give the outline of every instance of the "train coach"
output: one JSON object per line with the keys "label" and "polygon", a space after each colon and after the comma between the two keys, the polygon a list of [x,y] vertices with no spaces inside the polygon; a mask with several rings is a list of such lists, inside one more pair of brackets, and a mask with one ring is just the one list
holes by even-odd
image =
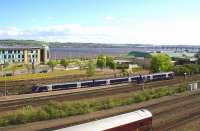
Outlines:
{"label": "train coach", "polygon": [[60,129],[56,131],[151,131],[152,129],[152,113],[149,111],[145,109],[141,109],[133,112],[127,113],[120,115],[107,118],[94,121],[78,125]]}
{"label": "train coach", "polygon": [[139,75],[127,77],[117,78],[108,79],[92,80],[84,81],[72,82],[66,83],[52,84],[48,85],[34,86],[32,88],[32,92],[35,93],[51,91],[60,90],[66,90],[76,88],[80,88],[95,87],[100,86],[113,85],[127,83],[140,83],[152,81],[168,79],[173,79],[175,74],[173,73],[175,72],[164,72],[162,73],[157,73],[145,75]]}

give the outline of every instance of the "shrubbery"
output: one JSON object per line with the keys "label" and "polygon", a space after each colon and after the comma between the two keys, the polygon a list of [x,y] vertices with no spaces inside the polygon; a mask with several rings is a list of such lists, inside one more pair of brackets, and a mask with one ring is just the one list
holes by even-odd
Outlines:
{"label": "shrubbery", "polygon": [[110,98],[103,100],[94,99],[92,100],[83,100],[72,102],[52,102],[52,101],[45,105],[38,108],[36,108],[29,106],[23,108],[6,116],[4,116],[0,117],[0,126],[5,126],[9,125],[22,124],[30,122],[59,118],[70,116],[78,115],[101,110],[113,108],[114,107],[128,105],[145,101],[152,99],[159,98],[163,96],[171,95],[175,93],[179,93],[185,91],[185,87],[179,87],[177,88],[162,88],[153,90],[149,90],[139,93],[135,95],[128,96],[125,98]]}
{"label": "shrubbery", "polygon": [[185,65],[173,67],[175,68],[173,69],[176,74],[179,75],[184,75],[184,73],[191,74],[195,74],[200,73],[200,65],[194,64],[187,64]]}

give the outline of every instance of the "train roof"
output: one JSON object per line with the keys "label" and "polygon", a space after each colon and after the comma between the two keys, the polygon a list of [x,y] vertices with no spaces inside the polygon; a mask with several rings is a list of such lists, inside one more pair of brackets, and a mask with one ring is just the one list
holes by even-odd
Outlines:
{"label": "train roof", "polygon": [[[78,82],[67,82],[65,83],[56,83],[52,84],[53,86],[58,85],[65,85],[72,84],[76,84]],[[51,85],[51,84],[50,83],[50,85]]]}
{"label": "train roof", "polygon": [[152,113],[145,109],[141,109],[133,112],[127,113],[120,115],[115,116],[107,118],[94,121],[78,125],[65,128],[63,128],[56,131],[83,131],[83,128],[86,131],[101,131],[116,127],[120,126],[137,121],[148,118],[152,117]]}
{"label": "train roof", "polygon": [[159,75],[169,73],[167,74],[173,73],[175,72],[159,72],[161,73],[157,73],[149,74],[150,75]]}
{"label": "train roof", "polygon": [[123,79],[127,79],[129,77],[119,77],[115,78],[108,79],[110,80],[114,80]]}
{"label": "train roof", "polygon": [[82,83],[93,82],[93,80],[87,80],[85,81],[79,81]]}

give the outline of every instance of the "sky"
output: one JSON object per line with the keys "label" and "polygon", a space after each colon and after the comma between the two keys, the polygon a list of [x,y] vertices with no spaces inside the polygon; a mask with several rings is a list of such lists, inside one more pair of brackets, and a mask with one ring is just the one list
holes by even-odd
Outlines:
{"label": "sky", "polygon": [[123,44],[121,43],[162,44],[168,45],[179,44],[200,45],[200,0],[0,0],[0,39],[29,39],[46,41],[69,42],[86,42],[109,43]]}

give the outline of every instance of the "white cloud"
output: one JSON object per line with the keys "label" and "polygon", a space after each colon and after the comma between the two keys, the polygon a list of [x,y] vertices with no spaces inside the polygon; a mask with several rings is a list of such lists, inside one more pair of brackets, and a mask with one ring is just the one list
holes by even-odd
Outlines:
{"label": "white cloud", "polygon": [[115,17],[111,16],[106,16],[104,19],[108,21],[112,21],[115,20]]}
{"label": "white cloud", "polygon": [[48,16],[47,18],[48,20],[52,20],[56,18],[52,16]]}
{"label": "white cloud", "polygon": [[200,44],[199,33],[200,35],[200,20],[189,20],[185,21],[181,20],[173,20],[164,22],[156,21],[148,21],[141,23],[131,23],[111,24],[99,26],[84,26],[77,24],[56,25],[42,26],[38,26],[31,28],[27,29],[23,29],[14,27],[4,28],[0,28],[0,39],[30,39],[50,41],[73,42],[91,42],[114,43],[133,43],[168,44]]}

